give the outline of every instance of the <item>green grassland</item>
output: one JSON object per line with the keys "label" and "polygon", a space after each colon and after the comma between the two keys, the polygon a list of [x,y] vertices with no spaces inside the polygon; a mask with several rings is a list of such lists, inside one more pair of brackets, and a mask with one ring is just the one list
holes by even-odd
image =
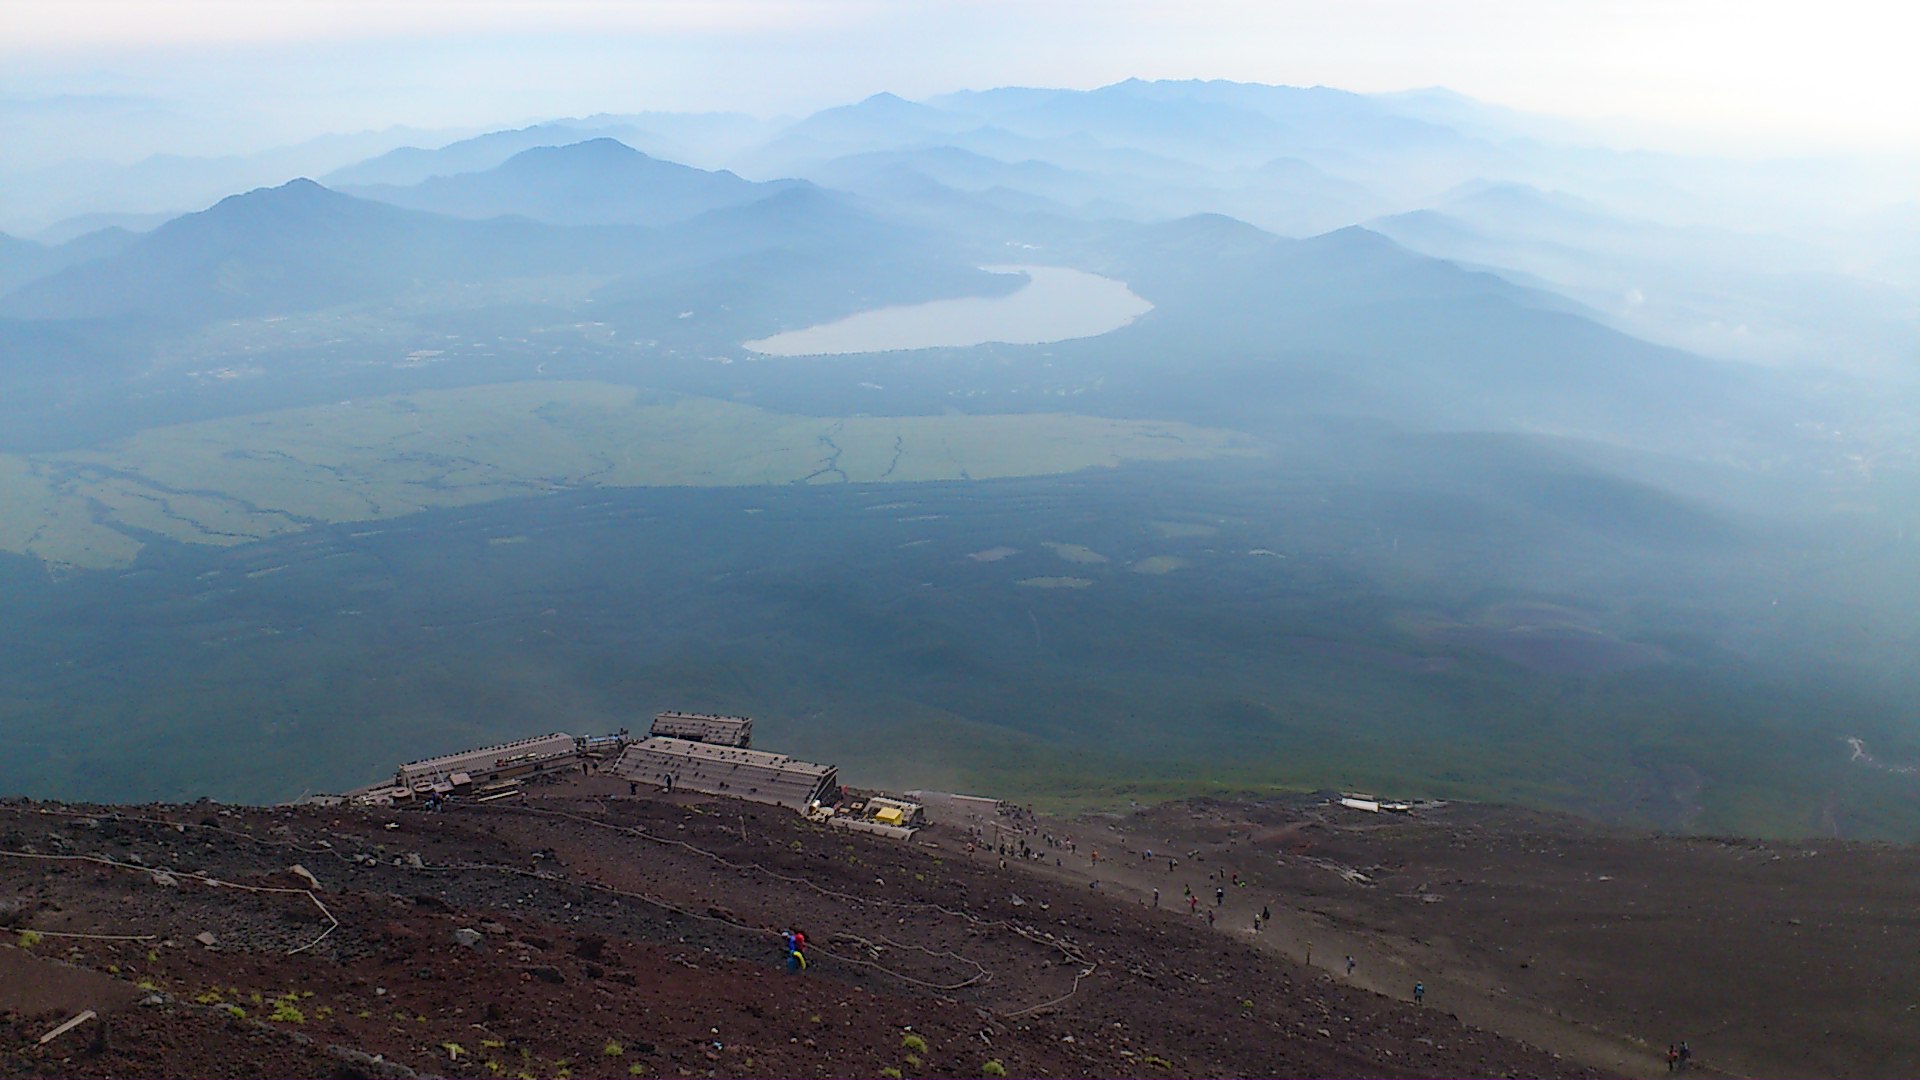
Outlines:
{"label": "green grassland", "polygon": [[1134,460],[1181,460],[1256,453],[1250,438],[1190,425],[1057,414],[818,418],[787,415],[737,403],[690,397],[663,398],[631,387],[582,381],[516,383],[419,392],[148,429],[100,449],[0,458],[0,499],[16,510],[0,533],[0,549],[35,556],[59,567],[128,566],[145,537],[232,546],[335,522],[387,519],[426,510],[530,496],[577,487],[722,487],[801,483],[867,483],[999,478],[1071,472]]}
{"label": "green grassland", "polygon": [[[77,797],[277,799],[369,781],[407,758],[542,731],[640,727],[654,709],[680,707],[750,713],[761,744],[839,764],[848,782],[982,791],[1063,808],[1092,808],[1189,794],[1357,787],[1397,795],[1513,800],[1641,824],[1724,832],[1916,837],[1911,777],[1853,766],[1843,736],[1859,735],[1888,763],[1920,757],[1887,701],[1835,692],[1828,672],[1723,651],[1684,556],[1656,552],[1586,593],[1516,583],[1484,550],[1484,535],[1386,516],[1359,493],[1291,480],[1284,460],[1148,462],[1046,477],[894,484],[596,488],[445,508],[224,547],[154,540],[130,569],[50,580],[25,557],[0,558],[12,615],[0,659],[0,729],[13,749],[0,768],[5,790]],[[1409,588],[1374,526],[1453,572]],[[1586,664],[1620,644],[1650,648],[1645,664]],[[1108,562],[1067,564],[1050,544],[1104,553]],[[1035,588],[1070,565],[1081,588]],[[1553,636],[1550,649],[1517,647],[1533,629]],[[1167,558],[1186,563],[1178,573],[1135,572]]]}

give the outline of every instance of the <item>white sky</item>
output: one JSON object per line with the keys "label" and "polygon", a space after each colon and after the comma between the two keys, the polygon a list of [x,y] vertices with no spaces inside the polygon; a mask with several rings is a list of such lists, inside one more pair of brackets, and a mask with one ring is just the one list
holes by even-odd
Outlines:
{"label": "white sky", "polygon": [[247,148],[321,133],[391,126],[501,125],[550,116],[648,110],[739,109],[763,115],[797,114],[889,89],[908,97],[1009,84],[1090,87],[1128,78],[1220,78],[1373,91],[1437,85],[1530,111],[1630,121],[1658,129],[1701,131],[1720,145],[1791,150],[1824,145],[1920,151],[1920,4],[1839,0],[1798,4],[1768,0],[947,0],[0,0],[0,170],[42,150],[28,145],[58,113],[77,153],[89,150],[89,116],[105,131],[142,131],[184,153]]}

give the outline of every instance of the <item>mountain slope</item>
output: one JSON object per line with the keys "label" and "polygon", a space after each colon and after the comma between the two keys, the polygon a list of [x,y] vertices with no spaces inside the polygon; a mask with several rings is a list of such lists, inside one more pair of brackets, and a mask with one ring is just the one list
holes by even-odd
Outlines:
{"label": "mountain slope", "polygon": [[309,310],[398,293],[427,282],[480,280],[493,276],[587,269],[605,264],[633,235],[578,236],[526,222],[467,222],[403,209],[335,193],[307,179],[229,197],[208,210],[174,219],[112,256],[73,267],[0,298],[0,318],[63,319],[140,315],[174,325],[189,325],[215,318]]}
{"label": "mountain slope", "polygon": [[1128,371],[1113,376],[1136,386],[1142,400],[1187,402],[1192,414],[1266,428],[1287,416],[1318,413],[1377,418],[1417,429],[1519,431],[1572,435],[1687,452],[1785,437],[1789,421],[1777,387],[1752,370],[1641,341],[1599,324],[1563,298],[1409,251],[1381,235],[1353,227],[1305,240],[1280,239],[1225,218],[1203,216],[1157,226],[1119,230],[1094,247],[1106,268],[1159,307],[1134,325],[1094,343],[1063,344],[1092,371],[1100,349],[1180,350],[1187,377],[1172,383]]}
{"label": "mountain slope", "polygon": [[116,254],[135,242],[138,235],[125,229],[115,227],[89,232],[60,244],[45,244],[0,234],[0,295],[78,264]]}
{"label": "mountain slope", "polygon": [[561,146],[545,146],[522,151],[491,170],[430,178],[410,187],[380,185],[345,189],[348,193],[400,206],[476,220],[514,214],[557,225],[665,224],[690,218],[708,210],[755,201],[795,185],[793,181],[753,183],[728,172],[710,172],[649,157],[614,139],[603,137]]}
{"label": "mountain slope", "polygon": [[578,126],[564,123],[550,123],[482,134],[430,149],[406,145],[320,176],[321,183],[336,189],[375,185],[410,186],[435,177],[483,171],[493,168],[517,154],[533,148],[569,145],[592,137],[633,138],[643,133],[627,125]]}

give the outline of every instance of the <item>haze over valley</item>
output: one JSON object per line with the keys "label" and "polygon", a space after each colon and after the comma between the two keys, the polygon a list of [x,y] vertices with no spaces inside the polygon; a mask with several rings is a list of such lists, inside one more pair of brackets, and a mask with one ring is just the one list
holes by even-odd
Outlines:
{"label": "haze over valley", "polygon": [[474,128],[393,128],[241,153],[9,169],[0,220],[0,706],[6,792],[74,798],[279,800],[361,782],[393,761],[543,730],[612,730],[669,705],[755,715],[769,741],[871,783],[979,791],[1071,809],[1206,793],[1343,789],[1510,802],[1679,831],[1913,839],[1920,834],[1920,621],[1920,213],[1911,156],[1759,158],[1619,147],[1584,127],[1438,90],[1374,94],[1245,82],[1132,79],[1085,90],[990,86],[911,99],[885,92],[791,117],[653,110]]}

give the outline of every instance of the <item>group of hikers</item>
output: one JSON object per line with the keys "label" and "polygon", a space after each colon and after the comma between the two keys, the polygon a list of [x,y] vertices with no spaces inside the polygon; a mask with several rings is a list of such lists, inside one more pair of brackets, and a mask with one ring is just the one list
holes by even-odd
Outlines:
{"label": "group of hikers", "polygon": [[1666,1055],[1667,1068],[1669,1072],[1685,1072],[1690,1065],[1691,1051],[1687,1042],[1683,1041],[1677,1044],[1669,1044]]}
{"label": "group of hikers", "polygon": [[805,953],[807,941],[804,931],[790,929],[783,932],[783,958],[788,972],[795,973],[805,970],[807,966]]}
{"label": "group of hikers", "polygon": [[[1001,868],[1005,868],[1007,858],[1045,860],[1045,847],[1077,854],[1077,843],[1073,838],[1039,830],[1036,823],[1020,827],[1019,833],[1030,835],[1039,841],[1039,845],[1031,844],[1025,839],[1003,837],[989,843],[981,826],[973,826],[967,848],[969,855],[981,844],[1001,856]],[[1216,910],[1224,909],[1227,882],[1241,889],[1253,884],[1237,871],[1222,869],[1209,872],[1208,879],[1214,882],[1214,904],[1204,911],[1210,926],[1216,923]],[[1686,1043],[1679,1043],[1677,1048],[1669,1047],[1669,1071],[1684,1071],[1690,1056]],[[1197,917],[1201,914],[1202,895],[1189,884],[1183,886],[1183,894],[1189,913]],[[1253,917],[1253,930],[1260,931],[1273,918],[1270,909],[1264,905]],[[1415,982],[1411,995],[1413,1003],[1424,1004],[1425,987],[1423,982]],[[789,960],[790,971],[804,968],[805,961],[798,951],[789,948],[794,958]],[[1352,955],[1343,958],[1346,975],[1352,977],[1358,964]],[[1152,908],[1161,907],[1161,889],[1153,887],[1151,899]],[[1142,863],[1155,860],[1153,849],[1143,849],[1139,853]],[[1089,850],[1089,863],[1097,869],[1101,857],[1098,850]],[[1173,872],[1182,860],[1165,855],[1168,872]],[[1191,859],[1199,855],[1198,851],[1188,851],[1186,857]],[[1062,860],[1056,855],[1053,859],[1058,866]]]}

